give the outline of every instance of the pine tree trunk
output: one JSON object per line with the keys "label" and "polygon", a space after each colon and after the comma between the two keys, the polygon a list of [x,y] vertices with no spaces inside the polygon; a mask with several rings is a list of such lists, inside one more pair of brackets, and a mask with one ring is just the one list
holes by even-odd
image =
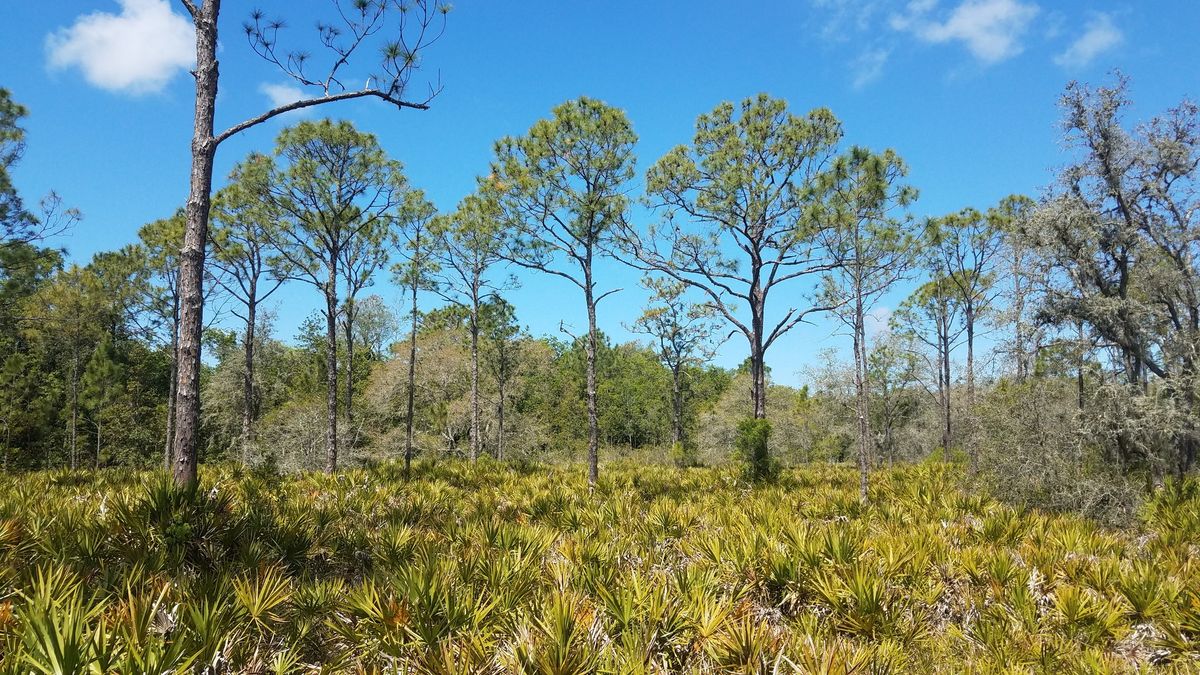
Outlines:
{"label": "pine tree trunk", "polygon": [[586,343],[586,399],[588,422],[588,485],[593,488],[598,481],[599,434],[598,421],[596,361],[597,343],[596,310],[590,266],[585,272],[585,296],[588,318],[588,333]]}
{"label": "pine tree trunk", "polygon": [[178,294],[175,295],[171,329],[169,378],[164,450],[164,470],[170,472],[173,465],[173,449],[175,433],[175,418],[177,410],[177,381],[178,361],[179,309]]}
{"label": "pine tree trunk", "polygon": [[[241,458],[243,466],[248,464],[254,441],[254,418],[257,407],[257,396],[255,386],[255,363],[256,301],[252,299],[247,305],[247,318],[244,339],[243,407],[242,416],[241,443]],[[250,287],[250,297],[255,298],[255,286],[252,280]]]}
{"label": "pine tree trunk", "polygon": [[865,504],[868,500],[869,446],[870,431],[869,427],[867,391],[865,373],[866,361],[864,310],[860,289],[856,288],[854,323],[853,328],[853,343],[855,366],[856,411],[858,419],[858,437],[859,491],[860,501]]}
{"label": "pine tree trunk", "polygon": [[505,382],[502,376],[498,381],[497,427],[498,428],[497,439],[496,458],[501,461],[504,461],[505,439]]}
{"label": "pine tree trunk", "polygon": [[336,344],[337,340],[337,313],[338,303],[336,289],[337,278],[336,271],[336,256],[331,254],[328,281],[325,289],[326,303],[327,352],[326,356],[327,384],[327,427],[325,472],[332,474],[337,470],[338,450],[338,369]]}
{"label": "pine tree trunk", "polygon": [[406,430],[404,461],[406,476],[410,470],[413,457],[414,443],[415,386],[415,366],[417,355],[417,340],[418,318],[417,296],[418,288],[414,273],[414,282],[411,287],[411,319],[407,381]]}
{"label": "pine tree trunk", "polygon": [[70,468],[73,470],[77,469],[78,447],[78,380],[77,376],[78,366],[78,358],[77,353],[73,353],[72,357],[71,372],[71,414],[70,437]]}
{"label": "pine tree trunk", "polygon": [[965,319],[967,339],[966,352],[967,407],[965,443],[967,448],[968,466],[968,471],[973,474],[977,469],[977,455],[974,436],[974,415],[976,399],[976,394],[974,374],[974,356],[975,316],[973,304],[968,303],[965,310]]}
{"label": "pine tree trunk", "polygon": [[348,299],[345,305],[344,335],[346,344],[345,391],[346,395],[344,403],[348,429],[353,429],[354,361],[353,323],[354,317],[354,311],[353,300]]}
{"label": "pine tree trunk", "polygon": [[476,462],[479,456],[481,447],[480,428],[479,377],[479,351],[478,347],[479,329],[478,321],[479,313],[479,306],[478,291],[476,290],[473,295],[470,319],[470,354],[471,364],[470,397],[471,412],[470,427],[470,458],[472,462]]}
{"label": "pine tree trunk", "polygon": [[966,361],[966,370],[967,400],[968,408],[973,409],[976,400],[974,395],[976,394],[974,372],[974,357],[975,315],[973,306],[968,304],[965,311],[965,325],[967,338]]}
{"label": "pine tree trunk", "polygon": [[752,385],[751,390],[753,413],[753,417],[757,419],[766,419],[766,377],[764,345],[764,309],[765,301],[756,281],[751,290],[752,335],[750,336],[751,360],[751,371]]}
{"label": "pine tree trunk", "polygon": [[676,364],[672,369],[673,435],[672,440],[674,444],[682,447],[684,440],[683,417],[683,395],[681,381],[682,373],[680,364]]}
{"label": "pine tree trunk", "polygon": [[952,436],[951,415],[950,344],[948,326],[943,326],[940,338],[941,344],[941,378],[943,386],[942,414],[943,412],[942,449],[948,460]]}
{"label": "pine tree trunk", "polygon": [[895,453],[892,425],[890,420],[885,429],[885,445],[887,449],[888,465],[889,469],[894,467]]}
{"label": "pine tree trunk", "polygon": [[211,197],[213,166],[217,144],[213,134],[215,109],[218,87],[217,35],[220,0],[205,0],[197,9],[194,19],[196,44],[194,133],[191,144],[192,157],[189,196],[185,207],[186,223],[179,278],[179,291],[181,303],[176,395],[177,407],[174,450],[174,478],[177,485],[194,486],[197,480],[197,449],[200,414],[200,383],[203,301],[202,286]]}
{"label": "pine tree trunk", "polygon": [[1014,345],[1016,372],[1016,378],[1019,383],[1023,383],[1028,375],[1024,318],[1024,292],[1021,281],[1022,254],[1018,248],[1014,253],[1012,274],[1013,278],[1013,305],[1012,309],[1014,317]]}

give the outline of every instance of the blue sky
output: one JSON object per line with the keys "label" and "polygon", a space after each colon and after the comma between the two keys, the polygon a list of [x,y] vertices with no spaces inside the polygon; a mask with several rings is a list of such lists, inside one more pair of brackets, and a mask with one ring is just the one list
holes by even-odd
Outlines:
{"label": "blue sky", "polygon": [[[1057,131],[1056,98],[1070,79],[1104,84],[1115,67],[1131,76],[1136,115],[1142,119],[1200,92],[1200,2],[1189,0],[1136,1],[960,0],[797,0],[793,2],[618,2],[464,0],[455,4],[444,39],[426,53],[414,86],[439,77],[444,89],[428,112],[400,112],[369,100],[320,108],[314,115],[346,118],[375,135],[441,209],[451,209],[486,169],[494,139],[523,132],[562,100],[588,94],[625,109],[640,137],[638,176],[669,148],[690,140],[696,116],[725,100],[738,100],[762,91],[787,99],[795,113],[826,105],[844,122],[847,144],[894,149],[911,165],[910,182],[922,192],[913,214],[936,215],[968,206],[986,208],[1011,192],[1038,194],[1064,159]],[[138,226],[174,212],[186,196],[192,104],[189,31],[177,0],[74,0],[2,3],[0,21],[11,28],[0,46],[1,84],[30,109],[28,151],[14,178],[29,201],[54,188],[86,217],[62,242],[76,261],[135,240]],[[287,97],[289,81],[250,51],[239,28],[253,4],[223,3],[219,129],[269,107],[273,95]],[[554,278],[521,273],[522,288],[512,293],[520,320],[536,333],[556,333],[560,319],[581,328],[585,317],[577,290]],[[804,366],[823,348],[846,346],[832,324],[819,320],[781,340],[767,357],[777,381],[799,383]],[[625,288],[599,308],[601,327],[619,340],[645,300],[633,272],[606,263],[604,285]],[[285,39],[320,56],[312,26],[331,4],[326,0],[260,3],[290,19]],[[216,163],[219,177],[250,150],[268,150],[287,119],[260,126],[222,146]],[[313,288],[297,285],[279,299],[278,333],[288,337],[317,303]],[[747,352],[737,337],[724,346],[718,362],[734,366]],[[780,312],[808,290],[795,285],[774,298]],[[382,278],[374,291],[398,303],[397,292]]]}

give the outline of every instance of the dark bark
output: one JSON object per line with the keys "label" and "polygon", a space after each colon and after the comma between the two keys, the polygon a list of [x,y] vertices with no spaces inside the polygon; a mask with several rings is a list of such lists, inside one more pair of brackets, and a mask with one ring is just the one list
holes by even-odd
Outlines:
{"label": "dark bark", "polygon": [[501,461],[504,461],[505,439],[505,382],[503,378],[498,379],[497,425],[497,435],[496,458]]}
{"label": "dark bark", "polygon": [[948,312],[943,311],[939,321],[939,353],[940,367],[939,380],[941,387],[942,428],[941,449],[948,460],[952,434],[951,403],[951,377],[950,362],[951,342]]}
{"label": "dark bark", "polygon": [[596,357],[597,349],[596,303],[594,297],[590,263],[590,257],[585,272],[585,296],[588,318],[588,333],[586,341],[586,399],[588,422],[588,482],[590,487],[594,487],[598,480],[599,437],[597,395]]}
{"label": "dark bark", "polygon": [[336,255],[331,255],[329,263],[329,278],[325,289],[326,303],[326,333],[327,422],[326,455],[325,472],[330,473],[337,471],[338,451],[338,374],[337,351],[337,326],[338,302],[336,290],[337,286],[337,272]]}
{"label": "dark bark", "polygon": [[1027,379],[1029,372],[1024,318],[1026,289],[1022,286],[1023,267],[1024,256],[1021,248],[1017,244],[1013,254],[1013,268],[1012,272],[1013,284],[1013,300],[1012,309],[1014,317],[1014,344],[1016,375],[1017,382],[1022,383]]}
{"label": "dark bark", "polygon": [[178,297],[175,301],[174,319],[172,324],[170,348],[171,352],[169,374],[166,428],[164,450],[164,470],[170,472],[173,465],[173,451],[175,435],[175,419],[177,408],[177,383],[176,379],[178,367]]}
{"label": "dark bark", "polygon": [[472,462],[477,461],[481,448],[480,422],[479,383],[479,304],[478,289],[474,289],[469,321],[471,370],[470,383],[470,404],[471,408],[470,431],[470,458]]}
{"label": "dark bark", "polygon": [[78,359],[77,348],[72,348],[76,350],[72,353],[71,372],[71,398],[70,449],[70,467],[73,471],[77,468],[78,458],[78,412],[79,408],[78,399]]}
{"label": "dark bark", "polygon": [[671,367],[672,379],[672,442],[681,447],[685,440],[684,435],[683,410],[682,365],[677,362]]}
{"label": "dark bark", "polygon": [[247,303],[247,313],[243,347],[244,356],[242,426],[241,433],[241,460],[244,465],[248,463],[255,439],[254,420],[257,410],[257,394],[255,384],[255,350],[256,314],[257,304],[254,300],[256,288],[255,282],[251,279],[249,296],[251,300]]}
{"label": "dark bark", "polygon": [[347,423],[349,429],[353,429],[353,425],[354,365],[354,349],[353,330],[354,310],[353,301],[347,301],[344,308],[344,335],[346,347],[345,388],[345,399],[344,404]]}
{"label": "dark bark", "polygon": [[[415,66],[415,58],[404,65],[380,86],[333,93],[329,88],[338,86],[337,70],[348,62],[350,53],[370,32],[355,35],[355,46],[344,52],[330,44],[339,57],[325,81],[313,83],[272,57],[270,44],[252,41],[259,55],[274,63],[304,85],[324,85],[323,95],[280,105],[234,125],[214,136],[214,118],[219,76],[217,53],[218,21],[222,0],[180,0],[193,20],[196,39],[195,102],[189,195],[185,208],[186,224],[179,271],[180,315],[180,338],[177,375],[177,406],[173,449],[175,482],[187,486],[195,485],[197,477],[197,448],[200,417],[199,380],[202,331],[204,258],[207,241],[215,150],[220,143],[245,130],[291,111],[335,102],[367,97],[377,98],[401,109],[428,109],[427,103],[415,103],[400,99],[408,75]],[[410,50],[415,53],[438,39],[440,31],[426,31],[438,17],[445,17],[442,5],[420,3],[412,21],[417,37]]]}
{"label": "dark bark", "polygon": [[967,403],[969,408],[973,408],[975,403],[975,396],[976,392],[974,374],[974,349],[973,351],[975,332],[975,313],[973,303],[967,302],[964,307],[964,319],[966,335],[966,371]]}
{"label": "dark bark", "polygon": [[764,334],[765,316],[765,292],[760,288],[758,280],[759,273],[757,267],[753,273],[754,280],[751,286],[750,297],[751,315],[751,334],[747,336],[750,342],[751,374],[751,392],[753,415],[754,419],[766,419],[766,380]]}
{"label": "dark bark", "polygon": [[192,487],[197,481],[197,452],[200,412],[200,384],[204,261],[208,232],[214,158],[217,142],[214,136],[214,116],[218,87],[217,28],[221,0],[206,0],[193,12],[196,39],[195,102],[189,194],[185,208],[186,226],[179,273],[180,319],[177,377],[177,406],[174,449],[174,475],[176,483]]}
{"label": "dark bark", "polygon": [[868,415],[868,395],[866,377],[866,356],[864,311],[860,285],[856,284],[860,287],[856,289],[853,325],[853,344],[855,367],[855,376],[856,409],[858,432],[859,497],[862,504],[868,501],[868,477],[870,465],[870,431]]}

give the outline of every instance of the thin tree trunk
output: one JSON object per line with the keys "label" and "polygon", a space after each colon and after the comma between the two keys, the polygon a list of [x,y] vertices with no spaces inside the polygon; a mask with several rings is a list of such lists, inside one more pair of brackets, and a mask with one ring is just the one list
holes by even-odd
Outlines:
{"label": "thin tree trunk", "polygon": [[858,454],[859,474],[859,491],[860,501],[865,504],[868,500],[869,444],[870,431],[869,427],[867,394],[865,372],[866,360],[864,312],[860,287],[855,292],[855,308],[853,332],[853,343],[855,366],[856,410],[858,420],[859,450]]}
{"label": "thin tree trunk", "polygon": [[470,458],[472,462],[476,462],[480,453],[481,446],[480,429],[479,376],[479,352],[478,348],[479,328],[478,322],[479,312],[479,306],[478,291],[473,293],[470,321],[470,347],[471,369],[470,394],[471,415],[470,426]]}
{"label": "thin tree trunk", "polygon": [[194,21],[196,38],[195,97],[194,131],[191,146],[192,159],[189,195],[185,208],[187,221],[180,265],[179,288],[181,303],[176,395],[177,407],[174,450],[174,477],[177,484],[194,486],[197,479],[197,438],[200,414],[200,364],[203,321],[203,275],[211,197],[213,165],[217,144],[213,134],[215,106],[218,88],[217,31],[220,0],[205,0],[196,10]]}
{"label": "thin tree trunk", "polygon": [[504,415],[505,411],[505,385],[504,378],[500,377],[498,383],[497,428],[498,426],[496,456],[498,460],[504,461],[505,421]]}
{"label": "thin tree trunk", "polygon": [[173,300],[170,348],[170,357],[169,378],[164,450],[164,469],[169,472],[173,464],[173,448],[175,433],[175,417],[177,409],[177,384],[179,328],[179,300],[177,291]]}
{"label": "thin tree trunk", "polygon": [[71,374],[71,401],[70,450],[70,468],[73,470],[77,469],[78,445],[78,379],[77,375],[78,367],[77,347],[72,355]]}
{"label": "thin tree trunk", "polygon": [[964,421],[966,426],[965,443],[967,449],[968,467],[969,473],[973,474],[977,471],[978,463],[974,432],[975,427],[974,418],[976,399],[976,392],[974,374],[974,355],[975,319],[974,308],[969,302],[965,308],[966,349],[967,413]]}
{"label": "thin tree trunk", "polygon": [[596,364],[597,340],[596,312],[590,266],[585,271],[585,295],[588,317],[588,334],[586,342],[586,400],[588,420],[588,482],[590,487],[594,487],[598,481],[599,434],[598,421]]}
{"label": "thin tree trunk", "polygon": [[948,322],[944,316],[939,322],[939,341],[941,345],[940,351],[941,369],[940,379],[942,383],[942,439],[941,444],[945,458],[949,459],[952,429],[951,424],[951,393],[950,370],[950,343]]}
{"label": "thin tree trunk", "polygon": [[164,470],[171,471],[173,464],[173,450],[175,431],[175,419],[177,411],[177,392],[178,348],[175,339],[171,347],[172,354],[169,371],[170,378],[167,403],[166,428],[164,450]]}
{"label": "thin tree trunk", "polygon": [[765,358],[763,342],[764,322],[764,301],[756,280],[751,291],[752,331],[750,338],[751,358],[751,372],[752,384],[751,391],[754,419],[766,419],[766,385]]}
{"label": "thin tree trunk", "polygon": [[895,451],[893,437],[892,423],[889,421],[884,431],[885,437],[884,442],[887,450],[888,464],[888,469],[894,468]]}
{"label": "thin tree trunk", "polygon": [[1012,275],[1013,279],[1014,345],[1016,365],[1016,378],[1019,383],[1023,383],[1028,375],[1025,339],[1024,314],[1024,290],[1021,283],[1021,272],[1023,256],[1019,248],[1014,250]]}
{"label": "thin tree trunk", "polygon": [[1084,352],[1084,334],[1082,324],[1077,324],[1079,344],[1077,363],[1077,404],[1079,409],[1083,410],[1085,406],[1085,364],[1086,356]]}
{"label": "thin tree trunk", "polygon": [[[97,418],[96,425],[96,446],[94,462],[94,469],[99,469],[101,462],[101,423]],[[97,417],[100,415],[99,411],[97,411]]]}
{"label": "thin tree trunk", "polygon": [[345,315],[344,326],[344,333],[346,344],[346,362],[345,375],[346,387],[345,408],[348,428],[353,429],[353,399],[354,389],[353,380],[354,358],[353,325],[354,311],[353,300],[348,299],[344,308]]}
{"label": "thin tree trunk", "polygon": [[[248,464],[254,441],[254,419],[257,408],[257,396],[255,386],[255,348],[256,316],[257,302],[252,299],[247,303],[247,319],[244,337],[244,363],[243,392],[244,402],[242,416],[241,458],[243,466]],[[251,281],[249,296],[255,298],[255,283]]]}
{"label": "thin tree trunk", "polygon": [[327,352],[326,356],[327,396],[326,473],[333,473],[337,470],[338,448],[337,430],[338,402],[338,371],[336,341],[337,343],[337,310],[338,304],[336,290],[336,256],[330,255],[330,263],[329,276],[326,288]]}
{"label": "thin tree trunk", "polygon": [[415,366],[417,355],[417,342],[418,312],[417,301],[418,285],[416,279],[416,274],[414,270],[414,281],[411,287],[411,320],[407,382],[406,433],[404,460],[406,476],[410,470],[413,457],[414,435],[415,394]]}
{"label": "thin tree trunk", "polygon": [[674,444],[682,447],[684,440],[683,417],[683,395],[681,381],[681,365],[676,364],[672,369],[673,434],[672,440]]}
{"label": "thin tree trunk", "polygon": [[973,350],[975,333],[975,321],[974,308],[968,303],[965,312],[965,324],[967,341],[966,348],[966,368],[967,402],[969,409],[973,409],[976,401],[975,396],[976,391],[975,387],[974,368],[974,354]]}

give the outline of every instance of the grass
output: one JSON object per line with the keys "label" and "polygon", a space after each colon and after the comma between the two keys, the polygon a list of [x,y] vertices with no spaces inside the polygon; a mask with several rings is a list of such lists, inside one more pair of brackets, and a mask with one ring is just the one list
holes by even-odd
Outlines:
{"label": "grass", "polygon": [[486,463],[423,465],[409,481],[392,465],[334,476],[256,477],[231,467],[208,468],[196,493],[178,492],[159,474],[54,472],[0,476],[0,673],[339,672],[496,673],[802,672],[806,673],[971,672],[1196,672],[1200,664],[1200,488],[1195,481],[1169,487],[1149,503],[1138,532],[1107,531],[1083,519],[1017,511],[980,496],[961,493],[955,470],[939,465],[907,467],[875,476],[870,507],[858,504],[854,470],[830,465],[784,471],[775,484],[748,489],[726,470],[607,465],[598,489],[589,495],[579,469],[547,467],[516,469]]}

